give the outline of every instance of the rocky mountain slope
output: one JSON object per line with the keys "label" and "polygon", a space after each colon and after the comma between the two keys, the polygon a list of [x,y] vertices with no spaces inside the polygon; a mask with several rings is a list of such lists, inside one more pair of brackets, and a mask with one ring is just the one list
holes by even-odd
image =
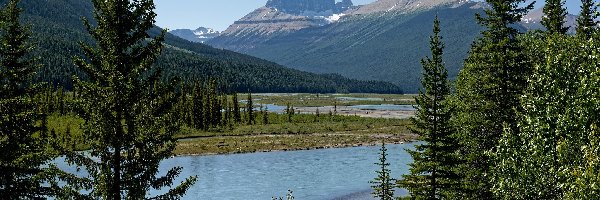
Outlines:
{"label": "rocky mountain slope", "polygon": [[220,35],[220,32],[212,29],[210,28],[200,27],[194,30],[186,29],[176,29],[168,32],[174,35],[187,40],[193,42],[203,43]]}
{"label": "rocky mountain slope", "polygon": [[[337,14],[333,14],[337,19],[325,23],[314,16],[307,14],[306,10],[318,10],[333,9],[331,1],[328,8],[315,7],[312,0],[295,0],[297,4],[274,5],[269,3],[264,7],[258,9],[234,24],[226,32],[206,43],[217,47],[245,53],[279,63],[297,69],[318,73],[338,73],[344,76],[364,80],[380,80],[392,82],[398,85],[405,91],[415,93],[420,87],[420,79],[421,71],[420,60],[429,54],[428,41],[434,16],[439,15],[441,22],[442,35],[446,44],[445,61],[451,78],[455,78],[462,66],[473,40],[478,37],[482,29],[475,19],[475,14],[482,14],[487,5],[479,1],[461,0],[381,0],[362,6],[351,6]],[[520,30],[543,29],[540,23],[543,15],[541,9],[536,9],[523,18],[523,22],[518,25]],[[566,24],[574,32],[576,15],[568,15]]]}
{"label": "rocky mountain slope", "polygon": [[[393,82],[408,92],[416,92],[420,86],[420,76],[421,72],[420,59],[428,54],[428,37],[431,31],[433,18],[436,14],[440,15],[443,35],[448,48],[445,56],[451,77],[456,76],[473,40],[479,34],[481,27],[475,22],[475,13],[483,12],[481,3],[461,0],[380,0],[371,4],[358,7],[352,7],[340,14],[342,17],[333,23],[316,23],[294,27],[270,22],[270,15],[252,13],[244,18],[257,17],[262,19],[264,23],[247,23],[253,27],[238,31],[231,31],[206,42],[210,45],[245,53],[298,69],[319,73],[338,73],[344,76],[364,80],[383,80]],[[302,16],[277,10],[279,14],[292,18],[309,18]],[[275,13],[276,8],[265,7],[255,11],[267,9]],[[238,28],[239,22],[229,28],[233,30]],[[302,24],[295,21],[295,25]]]}

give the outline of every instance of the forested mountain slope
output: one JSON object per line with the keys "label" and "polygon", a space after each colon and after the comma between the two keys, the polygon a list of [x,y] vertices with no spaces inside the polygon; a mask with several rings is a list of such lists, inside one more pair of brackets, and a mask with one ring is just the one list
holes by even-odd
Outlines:
{"label": "forested mountain slope", "polygon": [[[293,31],[266,32],[261,30],[268,29],[269,23],[262,21],[255,21],[254,29],[248,28],[231,33],[225,32],[220,36],[206,42],[217,47],[233,50],[262,58],[298,69],[318,73],[338,73],[344,76],[364,80],[380,80],[392,82],[398,85],[405,91],[412,93],[416,92],[420,86],[419,78],[421,74],[420,61],[428,52],[428,38],[434,16],[440,15],[442,33],[448,49],[444,57],[448,67],[450,78],[454,79],[458,73],[468,52],[471,43],[479,34],[482,29],[475,20],[475,14],[483,12],[484,3],[457,0],[380,0],[373,3],[348,10],[338,21],[326,25],[308,27]],[[283,12],[279,8],[270,8],[278,12]],[[235,29],[235,24],[228,29]],[[253,17],[247,15],[244,19]]]}
{"label": "forested mountain slope", "polygon": [[[361,92],[394,93],[401,92],[398,87],[389,83],[370,81],[357,81],[334,75],[319,75],[286,68],[282,66],[265,60],[226,50],[216,49],[206,45],[190,42],[167,33],[166,42],[166,47],[157,63],[169,77],[177,76],[187,81],[212,78],[217,79],[230,89],[239,91],[268,92]],[[23,15],[25,21],[31,25],[33,43],[36,45],[35,55],[43,66],[37,77],[37,81],[45,81],[70,88],[72,84],[72,76],[82,76],[72,63],[72,58],[81,53],[78,42],[92,42],[82,22],[82,17],[92,20],[92,12],[93,8],[89,0],[23,0],[20,5],[26,11]],[[160,29],[157,28],[151,31],[151,35],[159,33]],[[8,0],[0,0],[0,4],[5,4]]]}

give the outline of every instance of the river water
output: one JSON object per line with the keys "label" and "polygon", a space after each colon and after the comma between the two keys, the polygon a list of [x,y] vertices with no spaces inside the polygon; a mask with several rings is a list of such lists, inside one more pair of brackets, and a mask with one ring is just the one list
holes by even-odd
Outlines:
{"label": "river water", "polygon": [[[285,196],[288,190],[292,190],[295,199],[302,200],[357,199],[370,199],[370,182],[376,175],[375,171],[379,168],[374,163],[378,161],[379,146],[362,147],[297,151],[258,153],[225,155],[175,157],[161,162],[161,171],[165,172],[169,169],[176,166],[182,166],[183,170],[176,183],[180,182],[186,177],[197,175],[198,181],[187,193],[183,199],[190,200],[269,200],[274,196]],[[405,149],[413,149],[414,143],[395,145],[385,145],[388,149],[388,160],[391,165],[392,177],[398,178],[403,174],[408,172],[408,164],[413,161]],[[406,190],[396,191],[397,195],[406,195]],[[165,191],[152,191],[154,196]],[[58,162],[64,168],[69,168],[62,163]]]}
{"label": "river water", "polygon": [[[198,181],[194,187],[190,189],[184,199],[224,200],[223,199],[241,200],[245,199],[254,200],[270,199],[274,196],[285,196],[287,189],[292,190],[296,200],[318,200],[337,199],[341,197],[351,197],[355,194],[366,193],[370,191],[370,182],[376,175],[377,167],[374,163],[378,160],[379,147],[363,147],[298,151],[259,153],[228,155],[177,157],[164,162],[163,166],[165,170],[176,165],[184,167],[181,177],[198,175]],[[389,160],[392,170],[392,177],[399,177],[408,171],[408,164],[413,161],[404,149],[413,147],[413,143],[400,145],[388,145]],[[405,195],[406,191],[397,191],[401,195]]]}

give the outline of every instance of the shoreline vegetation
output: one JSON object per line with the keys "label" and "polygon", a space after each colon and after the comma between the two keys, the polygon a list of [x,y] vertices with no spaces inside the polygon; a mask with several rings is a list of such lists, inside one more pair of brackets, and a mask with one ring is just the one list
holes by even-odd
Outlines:
{"label": "shoreline vegetation", "polygon": [[[399,111],[359,109],[350,110],[347,105],[378,105],[383,98],[388,102],[401,101],[410,102],[411,95],[353,94],[310,94],[271,93],[267,94],[252,94],[255,108],[267,104],[282,106],[289,104],[295,112],[288,122],[288,111],[264,111],[267,115],[267,125],[263,121],[263,112],[259,109],[254,112],[257,123],[249,124],[243,122],[230,125],[218,126],[203,130],[183,125],[175,137],[178,142],[172,156],[196,156],[230,154],[282,151],[289,151],[366,146],[375,146],[384,141],[389,144],[399,144],[417,141],[417,137],[409,131],[410,120],[406,119],[415,113],[411,111]],[[68,92],[61,94],[57,93],[50,95],[50,99],[55,99],[64,103],[53,102],[56,111],[48,117],[48,128],[52,135],[56,135],[63,147],[75,150],[85,150],[89,148],[83,138],[81,127],[85,122],[74,113],[68,111],[70,103],[73,99],[73,94]],[[242,108],[247,106],[245,98],[247,94],[237,94]],[[246,112],[241,112],[242,122],[246,116]],[[310,107],[305,105],[315,105],[323,107]],[[63,106],[66,110],[60,111]],[[317,108],[321,110],[317,113]]]}

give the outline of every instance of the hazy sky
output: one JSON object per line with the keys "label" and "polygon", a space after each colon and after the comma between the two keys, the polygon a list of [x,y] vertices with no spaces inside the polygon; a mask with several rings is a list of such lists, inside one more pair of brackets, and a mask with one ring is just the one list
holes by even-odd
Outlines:
{"label": "hazy sky", "polygon": [[[266,4],[267,0],[154,0],[156,7],[156,11],[158,15],[157,20],[157,24],[161,27],[170,29],[170,30],[183,28],[190,29],[194,29],[201,26],[215,29],[220,31],[224,30],[235,21],[256,9]],[[571,13],[577,13],[580,5],[580,0],[567,0],[567,7]],[[363,5],[377,0],[352,0],[355,5]],[[543,0],[538,2],[539,5]]]}

